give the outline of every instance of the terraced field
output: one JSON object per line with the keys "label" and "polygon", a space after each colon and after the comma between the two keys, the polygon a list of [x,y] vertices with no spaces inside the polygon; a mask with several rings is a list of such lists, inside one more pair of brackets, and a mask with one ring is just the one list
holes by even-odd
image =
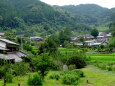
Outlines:
{"label": "terraced field", "polygon": [[87,57],[88,55],[91,59],[91,61],[104,62],[115,62],[115,53],[111,53],[113,54],[88,54]]}

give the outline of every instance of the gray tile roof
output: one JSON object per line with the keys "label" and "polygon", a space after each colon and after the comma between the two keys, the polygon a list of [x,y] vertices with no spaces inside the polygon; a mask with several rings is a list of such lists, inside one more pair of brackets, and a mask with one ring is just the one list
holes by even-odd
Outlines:
{"label": "gray tile roof", "polygon": [[9,52],[6,54],[0,54],[0,59],[2,59],[9,60],[14,59],[15,62],[19,62],[22,61],[22,57],[26,57],[28,54],[21,51],[17,51],[15,52]]}
{"label": "gray tile roof", "polygon": [[9,44],[18,45],[18,44],[9,40],[2,38],[0,38],[0,41],[2,41]]}

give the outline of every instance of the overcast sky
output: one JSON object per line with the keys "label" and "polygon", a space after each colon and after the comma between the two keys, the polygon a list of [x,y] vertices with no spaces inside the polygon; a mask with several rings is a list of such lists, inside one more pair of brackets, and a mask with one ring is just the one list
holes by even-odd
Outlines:
{"label": "overcast sky", "polygon": [[105,7],[110,8],[115,7],[115,0],[40,0],[48,4],[53,5],[60,5],[58,6],[67,5],[73,5],[86,4],[93,4],[91,3],[96,4],[97,4],[103,7]]}

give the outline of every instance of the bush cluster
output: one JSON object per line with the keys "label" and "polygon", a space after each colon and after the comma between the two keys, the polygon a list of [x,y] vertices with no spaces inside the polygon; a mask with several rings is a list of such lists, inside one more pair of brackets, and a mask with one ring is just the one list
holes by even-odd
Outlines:
{"label": "bush cluster", "polygon": [[60,74],[58,73],[54,73],[50,75],[50,79],[54,79],[59,80],[60,76]]}
{"label": "bush cluster", "polygon": [[35,74],[35,75],[32,76],[34,77],[29,77],[28,81],[28,85],[31,86],[41,86],[43,83],[43,79],[39,74]]}
{"label": "bush cluster", "polygon": [[103,70],[112,71],[114,71],[115,73],[115,63],[110,63],[106,64],[102,63],[95,63],[94,65],[99,68]]}
{"label": "bush cluster", "polygon": [[68,65],[72,65],[71,64],[76,66],[76,68],[82,68],[86,66],[86,58],[78,56],[73,56],[69,58],[67,62]]}
{"label": "bush cluster", "polygon": [[79,79],[82,77],[84,77],[84,73],[80,70],[76,69],[75,70],[69,71],[64,72],[62,78],[62,83],[68,85],[75,85],[79,83]]}
{"label": "bush cluster", "polygon": [[68,73],[64,74],[64,75],[62,79],[63,84],[70,85],[74,85],[78,84],[79,76],[77,75],[75,75],[71,73]]}
{"label": "bush cluster", "polygon": [[14,76],[10,73],[7,73],[5,77],[7,83],[12,83],[13,77]]}
{"label": "bush cluster", "polygon": [[4,68],[2,67],[0,67],[0,79],[2,79],[4,75]]}
{"label": "bush cluster", "polygon": [[14,63],[16,64],[12,65],[13,75],[17,75],[15,76],[20,75],[24,75],[28,72],[29,72],[30,69],[29,64],[23,63],[25,62],[21,62],[19,63]]}

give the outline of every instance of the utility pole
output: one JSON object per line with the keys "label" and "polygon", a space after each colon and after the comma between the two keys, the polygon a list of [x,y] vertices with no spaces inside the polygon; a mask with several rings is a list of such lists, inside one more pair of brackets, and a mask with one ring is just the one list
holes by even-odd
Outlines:
{"label": "utility pole", "polygon": [[21,50],[23,50],[23,45],[22,34],[21,37]]}

